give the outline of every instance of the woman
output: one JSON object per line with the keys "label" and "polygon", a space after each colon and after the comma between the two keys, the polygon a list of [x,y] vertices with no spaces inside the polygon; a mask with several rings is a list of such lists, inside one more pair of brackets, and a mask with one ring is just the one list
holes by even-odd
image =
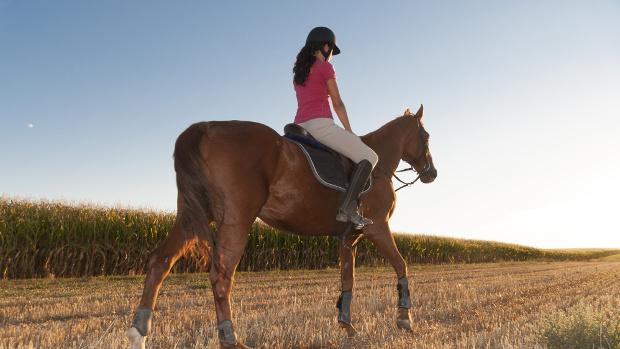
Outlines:
{"label": "woman", "polygon": [[[357,211],[357,199],[378,159],[378,155],[356,135],[352,131],[345,106],[340,97],[333,67],[329,62],[333,56],[340,53],[334,34],[328,27],[316,27],[309,32],[306,43],[297,56],[293,70],[294,74],[293,84],[296,92],[298,107],[294,122],[304,128],[317,140],[329,147],[351,159],[356,165],[346,192],[335,219],[342,222],[352,222],[359,228],[373,223],[370,219],[362,217]],[[330,97],[333,107],[342,124],[344,129],[334,123],[329,103]]]}

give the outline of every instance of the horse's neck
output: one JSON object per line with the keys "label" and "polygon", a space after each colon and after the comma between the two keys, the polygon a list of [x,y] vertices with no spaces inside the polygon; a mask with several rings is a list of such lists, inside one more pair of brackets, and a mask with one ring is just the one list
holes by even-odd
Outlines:
{"label": "horse's neck", "polygon": [[362,140],[377,153],[379,159],[378,166],[385,171],[395,171],[400,161],[404,148],[404,140],[408,133],[409,128],[405,126],[402,117],[393,120],[377,130],[366,135],[362,136]]}

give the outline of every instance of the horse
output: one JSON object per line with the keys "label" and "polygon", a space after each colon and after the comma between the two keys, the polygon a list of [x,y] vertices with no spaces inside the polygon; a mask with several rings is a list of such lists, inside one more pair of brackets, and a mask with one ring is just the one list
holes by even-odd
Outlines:
{"label": "horse", "polygon": [[298,146],[264,124],[247,121],[211,121],[194,123],[181,133],[175,142],[174,163],[178,191],[176,220],[167,236],[150,255],[146,267],[146,276],[142,296],[127,335],[133,349],[144,349],[160,287],[176,261],[197,241],[207,245],[209,275],[217,317],[220,348],[249,348],[238,338],[233,326],[230,300],[235,271],[247,244],[250,228],[257,218],[278,230],[301,235],[330,235],[343,238],[339,248],[341,275],[341,292],[338,302],[338,322],[350,337],[356,334],[351,321],[350,307],[354,282],[355,244],[362,237],[369,239],[394,268],[397,277],[398,307],[396,323],[399,328],[411,332],[410,300],[407,275],[407,266],[394,241],[388,222],[395,208],[395,193],[391,179],[401,160],[409,164],[422,183],[431,183],[437,175],[429,147],[429,133],[423,128],[423,106],[414,114],[409,109],[380,128],[360,138],[379,155],[379,160],[371,175],[372,188],[359,199],[359,211],[375,223],[358,229],[334,220],[342,193],[322,185],[314,178],[307,160]]}

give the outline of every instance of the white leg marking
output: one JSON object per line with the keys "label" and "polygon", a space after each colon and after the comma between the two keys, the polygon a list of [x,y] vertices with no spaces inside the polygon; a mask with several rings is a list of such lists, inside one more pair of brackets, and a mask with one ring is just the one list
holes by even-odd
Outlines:
{"label": "white leg marking", "polygon": [[126,333],[128,338],[130,342],[130,349],[145,349],[145,345],[146,337],[141,335],[138,330],[134,327],[131,327]]}

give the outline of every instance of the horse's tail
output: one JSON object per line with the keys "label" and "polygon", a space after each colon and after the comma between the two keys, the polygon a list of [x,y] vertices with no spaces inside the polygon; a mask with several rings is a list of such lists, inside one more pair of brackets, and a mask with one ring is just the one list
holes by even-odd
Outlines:
{"label": "horse's tail", "polygon": [[178,190],[177,219],[186,234],[192,234],[208,242],[210,251],[214,246],[214,233],[209,223],[214,219],[212,210],[207,179],[204,173],[204,161],[201,154],[200,145],[205,131],[201,123],[195,123],[182,132],[176,140],[174,152],[174,165]]}

